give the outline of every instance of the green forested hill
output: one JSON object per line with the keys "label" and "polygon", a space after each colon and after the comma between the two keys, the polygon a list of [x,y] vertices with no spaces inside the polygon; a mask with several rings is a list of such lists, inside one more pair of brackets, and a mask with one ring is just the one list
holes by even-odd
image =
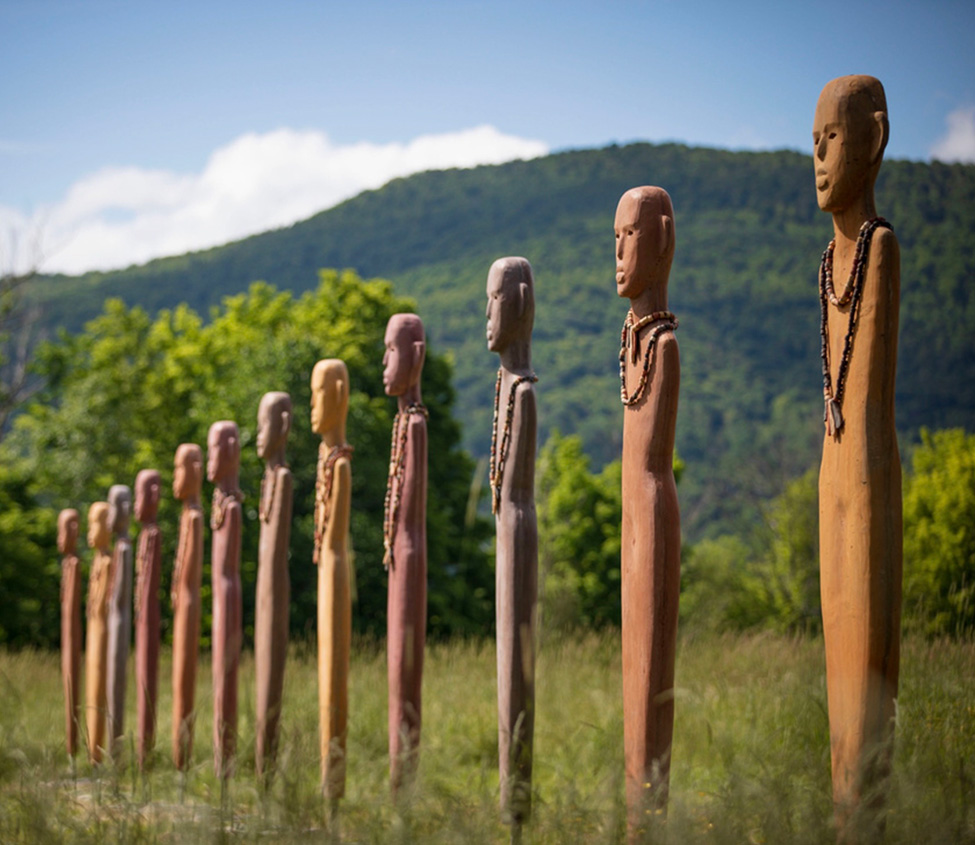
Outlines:
{"label": "green forested hill", "polygon": [[[617,374],[618,337],[627,304],[615,296],[612,222],[616,203],[624,189],[654,183],[670,191],[677,214],[677,250],[670,287],[671,306],[681,320],[682,386],[677,447],[686,464],[681,490],[685,534],[693,539],[756,518],[756,505],[815,462],[822,429],[816,274],[820,255],[831,235],[830,218],[816,209],[811,158],[793,152],[737,153],[670,145],[635,145],[565,152],[529,162],[420,174],[359,196],[301,223],[222,247],[107,274],[45,278],[38,285],[47,324],[77,329],[112,295],[153,310],[185,301],[200,311],[258,279],[298,292],[315,286],[319,267],[354,268],[365,277],[383,276],[416,301],[434,347],[455,355],[458,407],[468,447],[478,456],[488,452],[495,359],[484,345],[484,284],[491,261],[505,254],[525,255],[535,269],[537,300],[534,350],[542,431],[579,432],[598,464],[618,456],[621,430]],[[901,339],[898,384],[898,425],[907,440],[921,427],[975,426],[975,166],[886,162],[878,183],[877,209],[894,225],[902,250]]]}

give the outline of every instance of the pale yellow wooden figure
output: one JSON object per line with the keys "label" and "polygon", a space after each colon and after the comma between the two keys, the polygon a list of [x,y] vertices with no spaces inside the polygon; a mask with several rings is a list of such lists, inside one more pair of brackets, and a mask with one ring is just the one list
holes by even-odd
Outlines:
{"label": "pale yellow wooden figure", "polygon": [[351,505],[351,448],[346,441],[346,422],[349,394],[349,375],[344,361],[326,358],[315,365],[311,379],[311,427],[321,438],[316,485],[314,558],[318,568],[318,665],[322,788],[326,797],[335,802],[344,795],[345,788],[349,666],[351,639],[351,565],[348,540]]}

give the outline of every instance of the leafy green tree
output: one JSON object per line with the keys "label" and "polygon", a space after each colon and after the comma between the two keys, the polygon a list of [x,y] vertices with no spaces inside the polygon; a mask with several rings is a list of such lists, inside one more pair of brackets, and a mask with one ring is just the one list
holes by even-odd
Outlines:
{"label": "leafy green tree", "polygon": [[563,437],[554,431],[539,454],[537,493],[543,624],[559,629],[620,623],[620,524],[621,520],[620,461],[612,462],[598,476],[589,472],[589,459],[578,436]]}
{"label": "leafy green tree", "polygon": [[[309,429],[310,373],[316,360],[326,357],[344,358],[350,373],[349,437],[354,447],[351,536],[357,601],[353,616],[356,630],[378,632],[385,630],[385,575],[382,565],[382,515],[394,402],[383,394],[381,377],[384,327],[391,314],[412,309],[410,301],[395,297],[387,281],[363,281],[351,272],[321,271],[318,288],[297,298],[260,282],[211,311],[208,324],[186,304],[151,319],[143,310],[112,299],[81,335],[62,337],[39,350],[37,368],[47,385],[17,420],[3,450],[42,505],[52,508],[74,506],[84,511],[89,502],[104,498],[111,483],[132,483],[138,470],[151,466],[161,471],[165,490],[171,483],[173,454],[181,441],[205,445],[209,424],[222,418],[237,421],[241,434],[241,487],[245,494],[242,569],[245,603],[245,633],[252,634],[259,528],[257,505],[263,467],[255,448],[257,406],[264,392],[281,389],[291,394],[294,412],[288,455],[296,479],[291,550],[292,630],[313,636],[318,579],[312,560],[313,504],[319,438]],[[429,584],[429,624],[432,635],[490,632],[492,619],[493,581],[486,553],[487,520],[464,520],[474,463],[459,447],[460,429],[452,417],[451,366],[432,350],[424,370],[424,399],[430,409]],[[164,595],[175,550],[178,504],[166,495],[159,511],[164,540]],[[209,552],[204,569],[204,608],[209,606]],[[211,490],[204,486],[204,508]]]}
{"label": "leafy green tree", "polygon": [[921,429],[921,442],[913,452],[911,473],[905,478],[904,501],[904,598],[906,615],[913,624],[930,635],[966,635],[975,630],[975,435],[966,433],[963,429],[951,429],[932,432]]}
{"label": "leafy green tree", "polygon": [[818,559],[818,470],[813,468],[787,485],[785,491],[765,508],[765,519],[759,526],[741,536],[727,535],[698,542],[687,554],[682,576],[681,601],[681,619],[698,628],[713,630],[763,627],[784,632],[814,632],[821,629]]}
{"label": "leafy green tree", "polygon": [[26,480],[0,463],[0,609],[0,646],[54,646],[59,641],[59,594],[60,572],[56,542],[56,515],[51,509],[39,507],[29,493]]}

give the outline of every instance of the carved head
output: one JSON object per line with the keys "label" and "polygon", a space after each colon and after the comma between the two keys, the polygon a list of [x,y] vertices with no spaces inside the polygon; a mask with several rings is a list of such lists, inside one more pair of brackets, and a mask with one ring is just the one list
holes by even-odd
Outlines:
{"label": "carved head", "polygon": [[314,432],[321,434],[343,423],[347,414],[349,395],[349,375],[345,363],[339,359],[322,359],[316,363],[311,376],[311,427]]}
{"label": "carved head", "polygon": [[201,448],[197,444],[185,443],[179,446],[175,454],[174,463],[173,489],[174,497],[179,500],[198,499],[201,491],[203,474],[203,456]]}
{"label": "carved head", "polygon": [[648,186],[629,189],[619,201],[615,219],[617,292],[619,296],[633,300],[637,298],[653,285],[666,285],[675,248],[675,226],[672,202],[667,192],[661,188]]}
{"label": "carved head", "polygon": [[109,504],[105,502],[95,502],[89,507],[88,518],[87,543],[90,548],[106,551],[111,543],[111,534],[109,518]]}
{"label": "carved head", "polygon": [[135,516],[142,523],[153,523],[156,519],[161,492],[161,478],[158,471],[151,469],[144,469],[138,473],[135,482]]}
{"label": "carved head", "polygon": [[57,545],[60,553],[64,555],[75,554],[79,532],[79,515],[76,509],[70,508],[60,511],[58,519]]}
{"label": "carved head", "polygon": [[487,346],[490,351],[498,352],[507,347],[513,339],[530,340],[534,316],[534,285],[531,267],[526,259],[519,257],[506,257],[495,260],[490,269],[487,281],[487,326],[486,330]]}
{"label": "carved head", "polygon": [[276,454],[283,456],[288,435],[291,427],[292,403],[289,393],[276,391],[264,394],[259,405],[257,420],[256,448],[259,457],[265,460]]}
{"label": "carved head", "polygon": [[391,396],[400,396],[419,383],[425,357],[425,336],[422,322],[416,314],[396,314],[389,319],[385,335],[385,345],[383,381],[385,392]]}
{"label": "carved head", "polygon": [[814,159],[818,204],[822,210],[835,213],[849,208],[868,192],[872,192],[889,135],[886,99],[882,84],[872,76],[852,75],[834,79],[825,86],[818,100],[813,125]]}
{"label": "carved head", "polygon": [[130,488],[126,485],[113,485],[110,489],[108,494],[109,512],[109,522],[112,532],[123,537],[128,532],[132,511],[132,494]]}
{"label": "carved head", "polygon": [[239,468],[240,450],[240,440],[238,427],[234,421],[217,421],[211,425],[208,436],[207,475],[208,480],[214,483],[224,480],[235,479]]}

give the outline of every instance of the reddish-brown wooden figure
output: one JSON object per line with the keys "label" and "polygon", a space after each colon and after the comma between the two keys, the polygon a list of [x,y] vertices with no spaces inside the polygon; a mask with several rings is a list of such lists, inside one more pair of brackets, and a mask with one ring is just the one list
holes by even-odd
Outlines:
{"label": "reddish-brown wooden figure", "polygon": [[240,439],[237,424],[231,421],[218,421],[211,426],[208,436],[207,477],[215,486],[211,511],[212,549],[212,668],[214,708],[213,733],[215,770],[222,780],[232,776],[236,748],[238,705],[238,672],[242,641],[242,596],[240,570],[243,496],[239,489],[238,479],[240,452]]}
{"label": "reddish-brown wooden figure", "polygon": [[537,522],[534,495],[534,477],[537,435],[537,417],[534,384],[537,380],[531,365],[531,337],[534,314],[534,283],[529,261],[518,256],[495,260],[487,278],[487,347],[501,357],[496,382],[490,470],[492,507],[496,520],[496,600],[499,760],[502,815],[516,827],[530,818],[535,704],[534,683],[538,545]]}
{"label": "reddish-brown wooden figure", "polygon": [[[901,473],[895,426],[894,403],[899,307],[900,265],[898,242],[889,224],[876,214],[874,187],[889,133],[885,95],[881,82],[870,76],[845,76],[829,82],[822,91],[816,108],[813,131],[817,200],[821,209],[832,214],[834,237],[822,258],[820,277],[822,351],[826,426],[819,484],[821,592],[825,646],[834,798],[841,835],[855,837],[854,829],[882,824],[883,786],[889,771],[899,670],[902,557]],[[845,286],[839,292],[833,288],[834,277]]]}
{"label": "reddish-brown wooden figure", "polygon": [[60,592],[61,614],[61,660],[65,705],[66,749],[73,763],[77,750],[80,697],[79,692],[82,639],[81,612],[81,579],[80,562],[76,553],[79,530],[79,515],[76,509],[66,509],[59,512],[57,542],[61,557],[61,587]]}
{"label": "reddish-brown wooden figure", "polygon": [[285,461],[285,448],[292,421],[292,404],[289,394],[282,392],[265,393],[259,405],[256,444],[258,456],[266,463],[259,505],[260,529],[255,615],[256,720],[255,767],[259,779],[270,775],[276,759],[288,638],[290,585],[288,564],[293,492],[292,474]]}
{"label": "reddish-brown wooden figure", "polygon": [[107,684],[108,616],[112,574],[111,533],[109,521],[109,506],[107,502],[96,502],[89,507],[87,543],[94,552],[88,584],[85,668],[86,721],[89,758],[93,764],[101,763],[106,748]]}
{"label": "reddish-brown wooden figure", "polygon": [[316,477],[314,559],[318,569],[318,643],[319,711],[322,789],[334,808],[345,789],[348,687],[351,635],[351,578],[348,537],[351,506],[351,448],[346,441],[346,420],[349,396],[349,376],[345,363],[337,358],[317,361],[311,376],[311,427],[321,438]]}
{"label": "reddish-brown wooden figure", "polygon": [[668,309],[668,280],[675,247],[675,222],[670,196],[661,188],[644,186],[626,191],[618,205],[615,221],[617,294],[631,301],[621,335],[620,363],[621,397],[624,407],[622,474],[621,579],[622,603],[622,653],[625,755],[629,836],[638,837],[646,812],[666,808],[674,716],[673,696],[680,573],[680,519],[673,463],[680,371],[678,347],[674,333],[678,321]]}
{"label": "reddish-brown wooden figure", "polygon": [[171,587],[171,599],[173,611],[173,689],[172,750],[174,765],[183,773],[189,766],[192,754],[196,674],[201,620],[201,587],[204,535],[204,519],[201,504],[201,491],[203,476],[203,452],[197,444],[185,443],[178,447],[174,460],[173,492],[175,498],[183,503],[180,521],[177,550]]}
{"label": "reddish-brown wooden figure", "polygon": [[132,634],[133,553],[129,530],[132,507],[132,493],[127,485],[112,485],[108,495],[110,529],[116,536],[113,552],[111,590],[109,605],[107,669],[108,713],[112,757],[118,760],[122,750],[121,740],[124,733],[124,722],[128,659]]}
{"label": "reddish-brown wooden figure", "polygon": [[155,735],[158,689],[158,673],[160,634],[160,614],[159,595],[161,559],[161,532],[156,522],[161,488],[161,479],[158,470],[144,469],[138,473],[135,482],[135,517],[141,524],[136,551],[135,628],[135,663],[137,718],[136,752],[139,768],[144,769],[155,744]]}
{"label": "reddish-brown wooden figure", "polygon": [[398,410],[394,420],[384,519],[384,562],[388,570],[387,649],[389,697],[389,740],[391,787],[394,794],[411,782],[418,762],[421,725],[421,701],[427,602],[426,502],[427,498],[427,411],[421,400],[420,380],[425,356],[425,335],[421,319],[413,314],[397,314],[390,318],[386,328],[383,381],[385,393],[397,397]]}

